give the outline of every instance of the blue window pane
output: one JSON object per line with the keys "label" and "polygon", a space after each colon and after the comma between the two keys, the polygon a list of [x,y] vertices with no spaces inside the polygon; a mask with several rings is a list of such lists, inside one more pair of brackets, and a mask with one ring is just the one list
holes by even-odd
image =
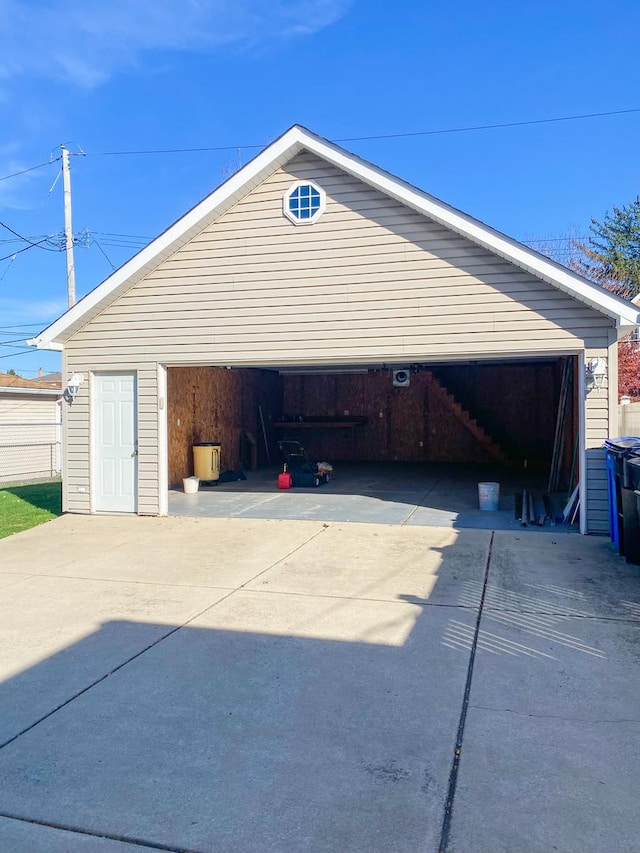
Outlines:
{"label": "blue window pane", "polygon": [[297,220],[311,220],[321,208],[321,193],[309,184],[302,184],[291,191],[288,197],[287,204],[290,214]]}

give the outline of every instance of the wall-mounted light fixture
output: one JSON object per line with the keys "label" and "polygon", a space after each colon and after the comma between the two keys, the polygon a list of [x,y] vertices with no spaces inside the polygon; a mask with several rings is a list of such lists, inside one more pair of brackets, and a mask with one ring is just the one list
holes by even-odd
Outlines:
{"label": "wall-mounted light fixture", "polygon": [[594,387],[599,391],[602,387],[607,374],[606,362],[600,358],[592,358],[585,364],[586,372],[587,388],[589,391],[589,386]]}
{"label": "wall-mounted light fixture", "polygon": [[82,385],[84,381],[84,375],[81,373],[73,373],[72,375],[66,384],[63,394],[65,401],[69,403],[72,403],[77,395],[80,385]]}

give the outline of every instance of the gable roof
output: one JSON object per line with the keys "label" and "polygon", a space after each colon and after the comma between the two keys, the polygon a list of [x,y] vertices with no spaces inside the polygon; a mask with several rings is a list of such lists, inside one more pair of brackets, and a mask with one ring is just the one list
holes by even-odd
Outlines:
{"label": "gable roof", "polygon": [[27,342],[40,348],[61,350],[66,340],[125,292],[225,212],[264,180],[302,151],[306,150],[378,190],[554,286],[614,320],[621,336],[637,325],[640,319],[637,307],[498,231],[321,137],[298,125],[294,125],[213,192],[205,198],[47,328]]}

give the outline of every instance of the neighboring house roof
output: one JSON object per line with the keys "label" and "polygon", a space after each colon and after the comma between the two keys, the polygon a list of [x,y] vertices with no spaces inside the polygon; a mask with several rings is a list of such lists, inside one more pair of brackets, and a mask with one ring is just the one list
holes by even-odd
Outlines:
{"label": "neighboring house roof", "polygon": [[101,311],[194,237],[269,176],[303,150],[308,151],[367,184],[554,286],[614,320],[621,335],[638,325],[640,317],[637,307],[498,231],[296,124],[252,160],[42,332],[27,342],[40,348],[60,350],[68,339]]}
{"label": "neighboring house roof", "polygon": [[43,383],[48,384],[57,383],[57,384],[61,383],[62,379],[62,374],[59,372],[54,372],[52,373],[35,377],[35,381],[41,384]]}
{"label": "neighboring house roof", "polygon": [[23,394],[36,394],[50,396],[59,396],[62,392],[61,381],[56,382],[46,383],[41,379],[27,379],[9,374],[0,373],[0,393],[6,394],[11,393],[18,395]]}

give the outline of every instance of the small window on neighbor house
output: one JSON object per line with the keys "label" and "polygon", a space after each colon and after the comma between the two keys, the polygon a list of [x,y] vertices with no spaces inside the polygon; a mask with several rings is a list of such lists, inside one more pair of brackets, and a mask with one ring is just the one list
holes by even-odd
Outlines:
{"label": "small window on neighbor house", "polygon": [[325,207],[325,193],[319,186],[311,182],[297,182],[286,192],[283,201],[283,213],[295,224],[311,224],[316,221],[323,212]]}

